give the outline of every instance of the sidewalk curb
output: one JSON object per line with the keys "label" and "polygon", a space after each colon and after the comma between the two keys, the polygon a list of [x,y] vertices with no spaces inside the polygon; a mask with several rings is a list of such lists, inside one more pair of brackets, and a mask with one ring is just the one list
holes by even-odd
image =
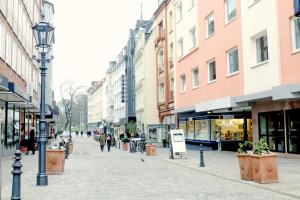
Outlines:
{"label": "sidewalk curb", "polygon": [[[180,164],[168,159],[159,158],[158,156],[158,159],[162,160],[162,161],[170,163],[177,166],[187,168],[194,171],[211,176],[217,177],[229,181],[236,183],[247,185],[257,188],[264,189],[262,190],[267,190],[273,192],[283,195],[298,199],[300,199],[300,196],[292,194],[282,191],[266,187],[262,185],[257,185],[257,184],[253,182],[249,182],[241,180],[238,180],[227,177],[222,176],[218,174],[213,173],[201,170],[193,167]],[[197,166],[196,164],[195,166]]]}

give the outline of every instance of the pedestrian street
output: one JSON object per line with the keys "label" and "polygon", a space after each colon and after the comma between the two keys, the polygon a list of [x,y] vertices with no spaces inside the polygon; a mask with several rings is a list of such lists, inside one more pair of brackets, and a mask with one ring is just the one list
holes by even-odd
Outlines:
{"label": "pedestrian street", "polygon": [[[250,185],[245,182],[236,182],[201,172],[169,161],[166,152],[159,150],[157,156],[149,157],[144,154],[124,152],[120,149],[113,147],[109,153],[106,147],[103,153],[100,150],[99,142],[95,141],[92,137],[88,138],[85,135],[84,138],[79,138],[73,137],[74,147],[74,151],[65,162],[65,170],[63,174],[59,175],[49,175],[49,186],[36,186],[37,164],[37,155],[23,155],[22,163],[23,165],[22,184],[21,188],[23,200],[52,200],[56,199],[73,200],[93,200],[97,199],[114,200],[149,200],[157,199],[170,200],[197,200],[201,199],[218,200],[252,199],[259,200],[267,199],[278,200],[291,200],[297,198],[261,188],[255,185]],[[10,199],[12,178],[11,171],[12,160],[5,159],[3,169],[3,179],[2,200]],[[184,160],[176,160],[176,162],[187,162]],[[144,162],[140,161],[143,157]]]}

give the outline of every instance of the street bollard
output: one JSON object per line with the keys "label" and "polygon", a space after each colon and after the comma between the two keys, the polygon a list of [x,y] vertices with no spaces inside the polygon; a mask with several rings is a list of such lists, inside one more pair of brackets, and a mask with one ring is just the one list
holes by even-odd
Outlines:
{"label": "street bollard", "polygon": [[174,159],[173,148],[171,143],[170,152],[170,159]]}
{"label": "street bollard", "polygon": [[202,144],[200,144],[200,167],[205,167],[203,155],[203,151]]}
{"label": "street bollard", "polygon": [[69,141],[68,143],[67,141],[66,146],[65,159],[68,159],[69,155]]}
{"label": "street bollard", "polygon": [[21,167],[22,169],[21,158],[22,160],[21,153],[21,152],[18,147],[15,153],[15,157],[14,158],[15,160],[12,166],[13,167],[13,171],[11,173],[13,174],[12,191],[12,195],[11,200],[21,200],[21,176],[22,172]]}

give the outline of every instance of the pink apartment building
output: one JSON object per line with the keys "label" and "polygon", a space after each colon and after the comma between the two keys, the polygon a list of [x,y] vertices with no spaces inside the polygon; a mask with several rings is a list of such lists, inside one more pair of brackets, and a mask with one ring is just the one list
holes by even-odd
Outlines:
{"label": "pink apartment building", "polygon": [[[233,97],[243,95],[243,72],[241,18],[240,1],[220,1],[216,0],[212,1],[208,4],[205,0],[194,1],[194,7],[192,8],[187,1],[177,1],[176,17],[181,19],[176,19],[176,41],[177,54],[176,71],[176,91],[175,110],[178,115],[179,128],[183,128],[186,134],[187,141],[209,144],[215,147],[218,133],[220,133],[223,144],[223,149],[229,149],[244,139],[251,139],[251,117],[250,108],[247,106],[236,107]],[[182,22],[191,23],[189,28],[180,27]],[[194,11],[194,15],[189,13]],[[181,33],[187,31],[189,33]]]}
{"label": "pink apartment building", "polygon": [[[262,137],[266,140],[271,150],[291,156],[300,153],[300,104],[299,98],[300,86],[299,70],[300,56],[300,19],[293,17],[293,1],[270,1],[266,0],[254,1],[227,0],[223,1],[214,0],[207,4],[205,0],[193,1],[197,7],[196,26],[188,16],[189,25],[196,28],[180,27],[185,18],[192,10],[186,1],[179,1],[175,2],[176,10],[176,22],[176,34],[175,38],[177,50],[175,68],[176,91],[175,102],[175,111],[178,115],[178,126],[185,130],[187,141],[207,143],[214,146],[220,132],[221,134],[222,148],[234,150],[237,143],[244,140],[257,141]],[[187,34],[182,32],[189,30]]]}

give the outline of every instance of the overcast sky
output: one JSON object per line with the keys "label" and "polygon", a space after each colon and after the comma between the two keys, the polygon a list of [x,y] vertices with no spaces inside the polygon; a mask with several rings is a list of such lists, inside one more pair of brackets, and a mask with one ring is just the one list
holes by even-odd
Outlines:
{"label": "overcast sky", "polygon": [[141,3],[143,3],[143,19],[150,19],[152,16],[157,6],[157,0],[49,0],[54,4],[55,10],[54,20],[56,44],[54,46],[53,53],[54,57],[53,64],[53,87],[55,91],[55,96],[56,100],[60,100],[59,93],[59,85],[64,79],[73,80],[84,86],[89,86],[91,81],[95,80],[99,80],[104,77],[109,61],[114,60],[125,45],[129,35],[129,29],[134,27],[136,20],[140,19],[141,13]]}

